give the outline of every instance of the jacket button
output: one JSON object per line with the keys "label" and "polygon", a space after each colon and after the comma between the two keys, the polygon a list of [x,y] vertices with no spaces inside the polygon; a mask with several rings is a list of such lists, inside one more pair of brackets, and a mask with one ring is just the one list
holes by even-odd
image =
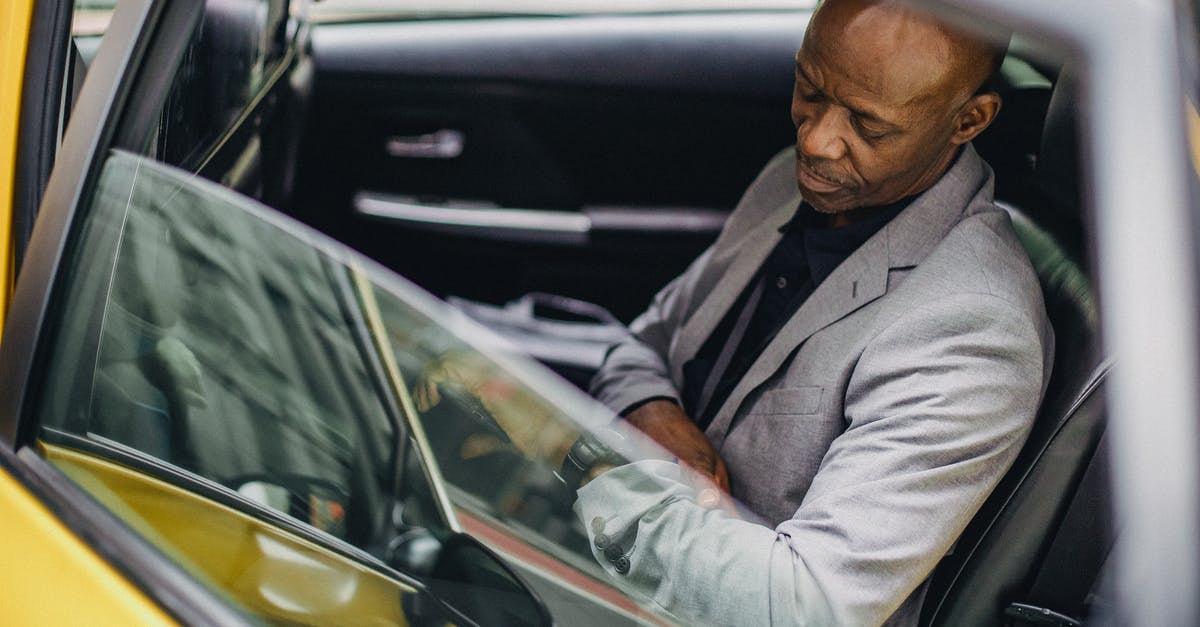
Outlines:
{"label": "jacket button", "polygon": [[606,534],[602,533],[597,533],[594,538],[594,544],[596,548],[601,550],[605,550],[609,547],[611,543],[611,539]]}
{"label": "jacket button", "polygon": [[630,569],[630,561],[627,556],[622,556],[613,562],[615,568],[618,574],[624,575],[628,573]]}
{"label": "jacket button", "polygon": [[603,549],[606,559],[615,564],[616,561],[623,557],[625,551],[621,545],[613,542]]}
{"label": "jacket button", "polygon": [[594,534],[601,534],[604,530],[605,526],[605,522],[603,518],[596,516],[591,521],[591,528]]}

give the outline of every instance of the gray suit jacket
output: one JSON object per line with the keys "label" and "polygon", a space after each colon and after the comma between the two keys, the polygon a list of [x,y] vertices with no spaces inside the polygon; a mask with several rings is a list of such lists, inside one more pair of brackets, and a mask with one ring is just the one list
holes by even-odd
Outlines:
{"label": "gray suit jacket", "polygon": [[[699,508],[671,462],[646,461],[611,470],[581,490],[577,510],[587,524],[599,517],[610,532],[623,536],[631,568],[623,575],[597,550],[599,561],[671,611],[717,624],[870,624],[915,622],[925,579],[1012,462],[1028,432],[1050,373],[1053,341],[1038,281],[1005,213],[992,203],[992,172],[968,144],[944,176],[846,260],[818,288],[766,348],[717,413],[706,433],[729,465],[733,494],[764,520],[755,523]],[[617,411],[652,396],[679,397],[682,365],[696,353],[770,252],[799,203],[790,151],[775,158],[748,190],[714,245],[657,295],[649,309],[632,324],[633,338],[613,348],[593,383],[593,394]]]}

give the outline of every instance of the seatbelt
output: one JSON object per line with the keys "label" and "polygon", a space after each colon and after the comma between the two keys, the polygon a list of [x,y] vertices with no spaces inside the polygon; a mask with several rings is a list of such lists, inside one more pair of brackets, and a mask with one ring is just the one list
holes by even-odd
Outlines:
{"label": "seatbelt", "polygon": [[1012,603],[1003,611],[1009,625],[1049,625],[1067,627],[1079,626],[1087,608],[1087,600],[1112,546],[1114,535],[1110,526],[1107,451],[1107,433],[1105,431],[1096,447],[1064,517],[1054,537],[1024,602]]}
{"label": "seatbelt", "polygon": [[756,281],[754,288],[748,297],[737,319],[734,327],[730,332],[720,353],[709,374],[698,401],[695,416],[696,420],[703,420],[716,389],[720,384],[730,363],[740,344],[761,300],[764,290],[765,276],[760,276]]}

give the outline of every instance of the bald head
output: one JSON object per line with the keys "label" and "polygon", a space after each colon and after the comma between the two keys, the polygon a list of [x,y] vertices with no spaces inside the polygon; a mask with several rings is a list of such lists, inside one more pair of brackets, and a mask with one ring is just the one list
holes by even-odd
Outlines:
{"label": "bald head", "polygon": [[976,92],[999,66],[1004,54],[1004,48],[958,30],[925,14],[894,0],[826,0],[815,13],[806,34],[804,45],[831,56],[845,66],[852,66],[864,82],[880,93],[923,98],[950,96],[966,97]]}
{"label": "bald head", "polygon": [[797,126],[798,182],[806,198],[820,210],[835,213],[892,202],[930,187],[950,165],[960,146],[974,137],[990,123],[1000,106],[999,96],[979,90],[1003,59],[1003,47],[980,39],[891,0],[826,0],[813,16],[797,59],[797,84],[792,113]]}

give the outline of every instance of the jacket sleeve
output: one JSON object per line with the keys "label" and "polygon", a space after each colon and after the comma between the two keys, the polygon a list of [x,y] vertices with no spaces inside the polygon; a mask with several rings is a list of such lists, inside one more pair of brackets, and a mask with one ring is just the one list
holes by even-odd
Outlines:
{"label": "jacket sleeve", "polygon": [[[889,618],[932,571],[1011,463],[1026,438],[1042,394],[1052,338],[1045,325],[995,296],[972,294],[949,298],[911,311],[880,332],[863,352],[845,390],[846,431],[832,443],[805,499],[792,518],[772,528],[699,507],[674,463],[644,460],[609,471],[580,490],[576,510],[587,527],[597,560],[613,575],[681,617],[716,624],[875,625]],[[597,529],[604,529],[606,543],[620,546],[606,552],[597,547]]]}
{"label": "jacket sleeve", "polygon": [[647,310],[630,324],[631,335],[610,348],[603,364],[591,382],[591,394],[618,414],[647,399],[658,397],[670,398],[680,403],[678,383],[672,380],[667,359],[673,337],[680,326],[685,322],[684,301],[690,296],[698,276],[708,262],[712,252],[711,247],[693,262],[686,271],[671,282],[656,295]]}

